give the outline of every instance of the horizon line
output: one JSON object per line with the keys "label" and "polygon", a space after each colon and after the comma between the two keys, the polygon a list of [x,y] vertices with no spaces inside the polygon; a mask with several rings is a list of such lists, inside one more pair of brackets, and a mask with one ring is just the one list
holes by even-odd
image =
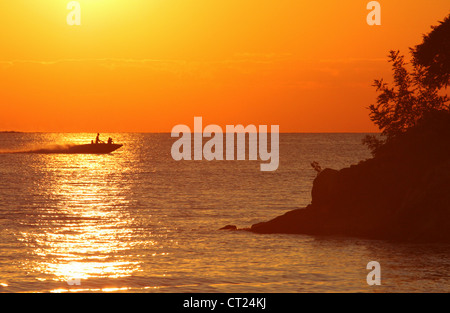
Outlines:
{"label": "horizon line", "polygon": [[[18,133],[47,133],[52,134],[50,133],[69,134],[88,134],[86,133],[93,134],[101,133],[107,134],[111,133],[122,134],[170,134],[173,132],[167,131],[107,131],[101,132],[95,131],[12,131],[6,130],[4,131],[0,131],[0,134],[4,134],[11,133],[11,134]],[[379,132],[370,131],[286,131],[284,132],[278,132],[281,134],[381,134],[380,130]],[[194,134],[198,132],[190,132]],[[241,133],[241,132],[232,132],[235,133]],[[227,133],[226,131],[220,133]],[[266,133],[270,133],[269,131]],[[242,132],[245,133],[249,132]]]}

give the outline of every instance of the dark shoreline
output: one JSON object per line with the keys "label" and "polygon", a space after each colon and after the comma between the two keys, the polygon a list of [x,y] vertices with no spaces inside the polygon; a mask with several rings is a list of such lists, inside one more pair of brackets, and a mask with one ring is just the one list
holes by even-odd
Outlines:
{"label": "dark shoreline", "polygon": [[[395,171],[393,167],[387,166],[386,171],[392,171],[393,176],[388,179],[397,182],[390,184],[382,184],[384,173],[380,164],[368,162],[338,171],[327,169],[320,173],[314,181],[312,203],[305,208],[292,210],[271,220],[252,225],[247,231],[263,234],[274,234],[278,233],[329,236],[346,236],[370,239],[422,243],[450,243],[450,218],[449,214],[450,206],[450,161],[443,164],[445,170],[436,169],[428,171],[415,180],[412,175],[400,175],[400,171]],[[380,170],[379,175],[365,176],[364,172]],[[405,173],[406,168],[401,170]]]}
{"label": "dark shoreline", "polygon": [[[314,181],[311,193],[313,201],[305,208],[292,210],[271,220],[255,224],[244,230],[262,234],[299,234],[329,236],[346,236],[382,240],[421,243],[450,243],[450,140],[450,112],[441,112],[430,120],[426,120],[402,135],[388,142],[375,153],[374,157],[340,170],[328,169],[320,170]],[[234,230],[230,226],[224,229]]]}

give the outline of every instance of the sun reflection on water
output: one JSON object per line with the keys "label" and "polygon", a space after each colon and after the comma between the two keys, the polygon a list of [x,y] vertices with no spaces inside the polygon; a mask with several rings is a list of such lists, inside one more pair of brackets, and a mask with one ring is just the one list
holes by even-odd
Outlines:
{"label": "sun reflection on water", "polygon": [[43,155],[36,158],[31,166],[42,168],[47,166],[59,170],[47,171],[46,176],[33,183],[37,195],[44,195],[53,200],[50,207],[47,202],[44,207],[35,207],[33,221],[27,231],[21,232],[19,239],[31,248],[31,261],[22,265],[41,281],[67,282],[72,279],[79,279],[81,283],[91,279],[114,279],[127,277],[140,270],[140,262],[130,257],[131,250],[137,243],[133,234],[133,227],[126,227],[133,223],[133,218],[125,208],[130,205],[127,193],[129,188],[119,176],[127,172],[127,167],[120,163],[123,158],[118,158],[113,155]]}

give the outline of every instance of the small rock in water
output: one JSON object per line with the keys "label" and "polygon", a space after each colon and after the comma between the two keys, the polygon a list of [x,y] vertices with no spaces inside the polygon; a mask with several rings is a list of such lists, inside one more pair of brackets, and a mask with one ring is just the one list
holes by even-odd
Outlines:
{"label": "small rock in water", "polygon": [[237,230],[237,227],[234,225],[227,225],[223,227],[218,230]]}

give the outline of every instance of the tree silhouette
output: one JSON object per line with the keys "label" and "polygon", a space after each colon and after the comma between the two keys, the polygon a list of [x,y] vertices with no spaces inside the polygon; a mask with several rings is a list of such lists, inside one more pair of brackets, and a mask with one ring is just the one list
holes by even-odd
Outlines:
{"label": "tree silhouette", "polygon": [[399,136],[418,124],[423,119],[430,116],[436,116],[434,112],[449,110],[449,98],[441,92],[442,87],[448,87],[450,74],[450,15],[429,34],[424,36],[424,42],[411,50],[412,58],[411,64],[406,63],[404,56],[398,51],[390,51],[389,60],[392,64],[393,76],[393,87],[382,79],[375,80],[373,85],[378,93],[376,104],[369,105],[369,117],[381,131],[384,139],[374,136],[367,136],[363,139],[363,143],[368,146],[374,155],[387,142]]}
{"label": "tree silhouette", "polygon": [[440,25],[432,27],[432,32],[424,36],[422,44],[416,46],[415,49],[411,49],[413,54],[414,62],[425,67],[426,66],[427,84],[436,86],[437,88],[446,87],[450,84],[450,15],[440,22]]}

